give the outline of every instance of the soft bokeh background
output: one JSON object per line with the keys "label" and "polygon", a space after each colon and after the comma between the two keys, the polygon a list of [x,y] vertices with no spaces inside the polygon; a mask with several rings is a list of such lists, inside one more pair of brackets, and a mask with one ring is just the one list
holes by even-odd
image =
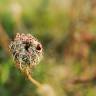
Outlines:
{"label": "soft bokeh background", "polygon": [[57,96],[96,96],[96,0],[0,0],[0,96],[40,96],[37,91],[37,90],[36,86],[32,85],[21,73],[16,67],[15,69],[14,63],[10,55],[8,46],[11,39],[13,39],[15,35],[17,32],[22,33],[30,33],[40,40],[42,42],[44,49],[44,57],[40,64],[35,69],[32,74],[34,78],[35,79],[41,83],[48,84],[53,88],[56,95]]}

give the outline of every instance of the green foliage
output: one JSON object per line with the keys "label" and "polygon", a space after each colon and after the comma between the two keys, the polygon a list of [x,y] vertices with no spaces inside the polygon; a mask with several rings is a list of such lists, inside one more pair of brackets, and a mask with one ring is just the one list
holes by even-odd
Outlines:
{"label": "green foliage", "polygon": [[1,75],[0,80],[0,84],[2,84],[6,83],[6,82],[9,78],[10,77],[10,73],[11,61],[10,60],[8,61],[7,59],[7,62],[3,63],[1,67],[0,74]]}
{"label": "green foliage", "polygon": [[[46,82],[53,86],[54,89],[57,89],[54,91],[60,95],[57,96],[64,96],[65,92],[67,96],[95,96],[96,85],[89,74],[93,74],[94,77],[94,68],[96,68],[96,36],[96,10],[95,6],[94,7],[92,6],[96,4],[93,1],[95,0],[81,0],[79,3],[79,0],[17,0],[0,0],[0,23],[9,37],[14,37],[15,32],[23,32],[30,33],[35,36],[42,42],[44,50],[44,58],[41,62],[41,63],[36,66],[37,67],[32,70],[32,77],[41,83],[46,83]],[[30,83],[28,79],[24,77],[24,76],[16,67],[15,69],[15,65],[9,56],[7,56],[3,49],[3,44],[1,44],[1,38],[0,41],[0,96],[38,96],[36,86]],[[83,73],[84,70],[85,81],[89,77],[89,81],[84,83],[76,84],[70,83],[71,79],[74,80],[74,76],[75,77],[79,78]],[[91,42],[87,41],[91,39],[90,38],[91,34],[93,36],[94,34],[94,40],[93,38]],[[66,5],[67,6],[68,5],[70,10],[67,13],[65,6]],[[13,8],[15,10],[12,14],[11,5],[13,4]],[[86,33],[82,35],[83,31],[85,33],[89,32],[89,38]],[[14,5],[16,2],[17,6],[18,7],[14,6]],[[63,66],[61,67],[58,70],[58,66]],[[95,67],[91,70],[92,65],[93,66]],[[16,17],[14,19],[14,15],[15,13]],[[86,72],[87,68],[89,68],[88,71],[87,70]],[[88,50],[88,53],[85,51]],[[20,10],[19,8],[21,8],[21,12]],[[88,37],[86,41],[86,37]],[[87,12],[88,9],[88,14]],[[20,11],[21,13],[18,12]]]}

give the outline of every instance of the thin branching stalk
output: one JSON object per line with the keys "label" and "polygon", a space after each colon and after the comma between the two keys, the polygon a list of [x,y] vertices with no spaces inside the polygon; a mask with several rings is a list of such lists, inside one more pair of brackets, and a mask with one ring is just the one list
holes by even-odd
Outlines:
{"label": "thin branching stalk", "polygon": [[41,85],[39,82],[32,78],[32,77],[29,71],[27,70],[26,69],[26,74],[29,80],[35,85],[39,88],[42,87],[42,83]]}

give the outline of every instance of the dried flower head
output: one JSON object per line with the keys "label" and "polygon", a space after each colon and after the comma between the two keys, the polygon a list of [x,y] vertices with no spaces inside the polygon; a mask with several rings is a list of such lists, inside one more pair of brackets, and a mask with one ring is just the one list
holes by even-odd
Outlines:
{"label": "dried flower head", "polygon": [[11,40],[10,47],[9,45],[12,54],[14,58],[14,59],[19,66],[18,67],[23,70],[24,69],[28,68],[31,69],[40,62],[40,61],[42,57],[43,49],[41,43],[34,37],[30,34],[17,33],[15,38],[12,42]]}

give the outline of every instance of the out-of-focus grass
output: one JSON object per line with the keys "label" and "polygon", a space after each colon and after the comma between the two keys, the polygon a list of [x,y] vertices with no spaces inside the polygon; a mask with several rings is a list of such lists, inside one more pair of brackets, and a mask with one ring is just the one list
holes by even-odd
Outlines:
{"label": "out-of-focus grass", "polygon": [[[10,38],[13,38],[16,33],[17,32],[21,32],[30,33],[36,37],[42,42],[44,49],[44,58],[38,66],[33,70],[32,75],[35,79],[42,83],[46,83],[50,84],[54,88],[57,95],[58,96],[95,96],[96,83],[93,77],[96,75],[95,69],[96,65],[95,66],[96,57],[95,53],[96,49],[95,43],[96,43],[95,35],[96,27],[95,29],[96,21],[96,17],[95,13],[96,7],[95,0],[88,0],[90,1],[83,0],[79,1],[75,0],[41,0],[19,0],[15,1],[11,0],[0,0],[0,23]],[[19,70],[15,68],[14,64],[10,57],[6,54],[2,44],[0,42],[0,96],[38,96],[37,92],[36,91],[36,87],[29,82],[19,71]],[[83,82],[84,83],[80,83],[74,84],[75,80],[82,80],[79,82]],[[93,1],[94,6],[93,8],[92,3]]]}

